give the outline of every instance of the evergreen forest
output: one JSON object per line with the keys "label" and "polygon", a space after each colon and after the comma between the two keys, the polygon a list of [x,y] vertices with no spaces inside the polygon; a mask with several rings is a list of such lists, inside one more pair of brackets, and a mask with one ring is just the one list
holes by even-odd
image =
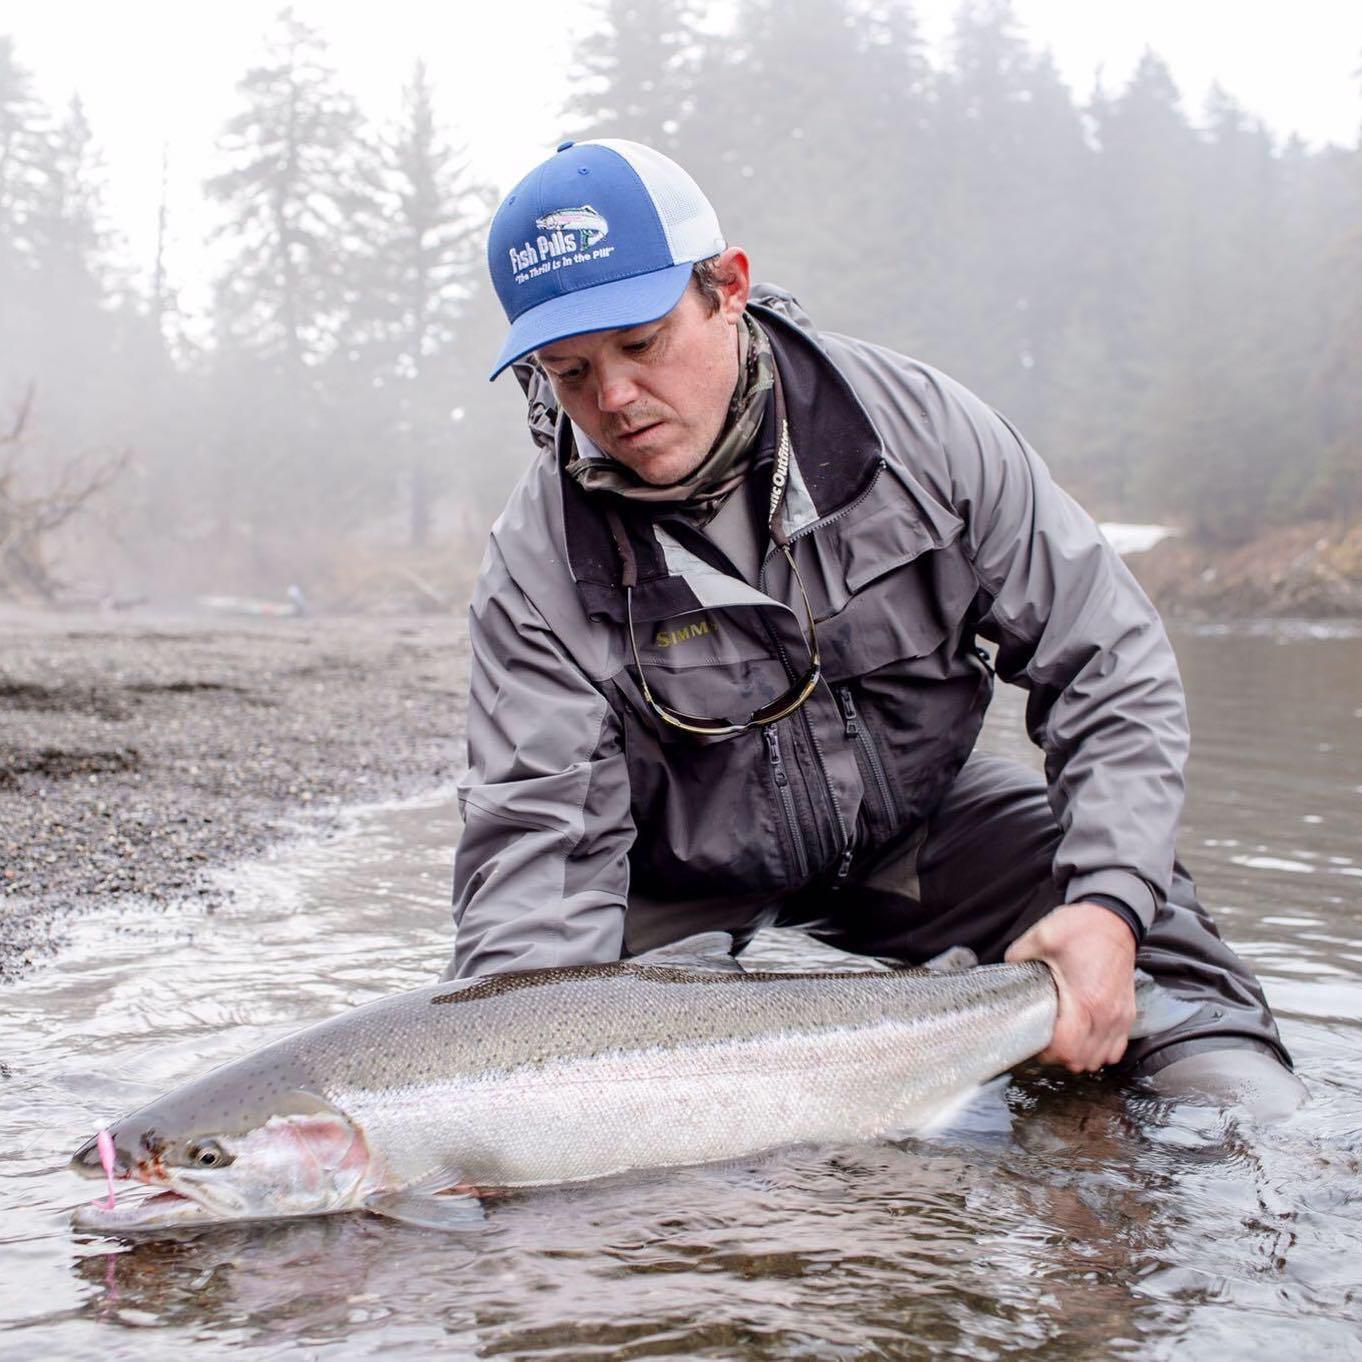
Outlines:
{"label": "evergreen forest", "polygon": [[[789,287],[821,328],[852,333],[920,357],[973,387],[1027,435],[1065,484],[1100,518],[1170,522],[1211,543],[1242,544],[1272,525],[1362,519],[1362,150],[1278,137],[1222,89],[1190,110],[1158,54],[1148,51],[1122,86],[1070,90],[1003,0],[966,0],[943,56],[928,50],[906,0],[599,0],[597,28],[578,41],[562,124],[544,130],[545,153],[562,137],[623,136],[655,145],[686,165],[715,203],[731,243],[747,247],[757,277]],[[189,317],[164,256],[134,265],[109,220],[99,137],[79,99],[48,108],[15,42],[0,35],[0,592],[53,593],[63,563],[81,579],[157,596],[216,590],[279,592],[290,581],[341,597],[356,564],[396,555],[437,595],[448,563],[475,565],[486,529],[532,452],[514,380],[484,381],[505,324],[485,279],[484,234],[497,194],[468,168],[477,128],[441,126],[429,72],[414,60],[397,120],[376,124],[340,82],[322,33],[284,9],[243,74],[203,192],[218,208],[209,312]]]}

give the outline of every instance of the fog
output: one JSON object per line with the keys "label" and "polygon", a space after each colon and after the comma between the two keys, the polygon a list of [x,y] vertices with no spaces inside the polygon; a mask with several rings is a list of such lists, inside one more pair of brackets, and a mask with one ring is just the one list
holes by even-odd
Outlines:
{"label": "fog", "polygon": [[[0,10],[0,595],[27,601],[184,603],[208,593],[282,598],[295,585],[322,608],[378,608],[398,598],[455,608],[464,597],[488,525],[531,453],[514,380],[484,381],[505,325],[484,278],[482,238],[497,197],[561,136],[621,135],[657,145],[688,167],[712,197],[731,241],[748,247],[758,276],[790,287],[820,327],[852,333],[918,356],[963,380],[1006,414],[1096,515],[1167,522],[1210,544],[1243,544],[1272,526],[1355,522],[1362,510],[1362,98],[1345,73],[1362,64],[1362,27],[1327,29],[1323,5],[1265,6],[1252,24],[1226,5],[1146,6],[973,3],[960,8],[862,0],[612,3],[514,6],[476,33],[402,3],[380,18],[366,7],[303,6],[257,20],[251,5],[187,21],[178,6],[134,5],[116,32],[102,8],[57,5]],[[174,64],[156,83],[112,49],[122,41]],[[98,75],[75,52],[107,54]]]}

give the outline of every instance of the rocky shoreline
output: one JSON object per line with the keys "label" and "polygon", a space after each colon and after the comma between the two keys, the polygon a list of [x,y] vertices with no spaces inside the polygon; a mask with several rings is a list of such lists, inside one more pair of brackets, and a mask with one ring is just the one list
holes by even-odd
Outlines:
{"label": "rocky shoreline", "polygon": [[224,893],[205,872],[253,856],[294,835],[325,832],[345,806],[418,793],[456,779],[463,762],[466,650],[463,622],[452,617],[243,620],[86,616],[0,611],[0,980],[60,945],[63,917],[119,895],[165,903],[191,896],[210,905]]}
{"label": "rocky shoreline", "polygon": [[1229,621],[1261,617],[1316,619],[1362,618],[1362,524],[1342,525],[1325,522],[1314,522],[1268,530],[1245,545],[1213,546],[1179,534],[1164,539],[1148,550],[1127,555],[1128,564],[1161,611],[1171,618]]}

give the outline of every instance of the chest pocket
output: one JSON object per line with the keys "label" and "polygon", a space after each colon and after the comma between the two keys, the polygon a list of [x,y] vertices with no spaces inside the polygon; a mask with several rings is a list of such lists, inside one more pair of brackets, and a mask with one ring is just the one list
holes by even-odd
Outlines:
{"label": "chest pocket", "polygon": [[[718,606],[646,623],[636,620],[639,659],[650,689],[660,702],[684,713],[709,718],[742,719],[786,690],[790,682],[782,655],[791,658],[794,666],[802,668],[808,655],[793,613],[772,604],[760,609],[744,605]],[[640,701],[639,716],[656,729],[659,742],[696,743],[693,735],[681,734],[651,717],[647,706]]]}
{"label": "chest pocket", "polygon": [[908,491],[891,476],[881,476],[867,504],[812,536],[818,590],[816,603],[825,672],[831,681],[866,675],[897,662],[931,658],[955,635],[975,593],[974,577],[958,548],[958,527],[946,538],[934,533],[919,514]]}

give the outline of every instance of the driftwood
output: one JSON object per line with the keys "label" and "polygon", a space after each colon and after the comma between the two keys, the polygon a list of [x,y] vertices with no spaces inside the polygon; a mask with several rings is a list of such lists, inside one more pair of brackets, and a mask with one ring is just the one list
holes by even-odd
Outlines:
{"label": "driftwood", "polygon": [[395,572],[417,589],[421,596],[441,611],[449,611],[453,609],[454,603],[449,596],[432,585],[412,569],[402,564],[397,564],[394,568]]}
{"label": "driftwood", "polygon": [[30,444],[28,430],[34,403],[34,388],[30,384],[7,431],[0,428],[0,595],[35,598],[52,604],[62,588],[46,560],[43,540],[71,519],[120,475],[130,462],[131,451],[126,450],[116,456],[95,458],[80,454],[67,458],[61,465],[54,483],[38,493],[22,494],[20,468]]}

